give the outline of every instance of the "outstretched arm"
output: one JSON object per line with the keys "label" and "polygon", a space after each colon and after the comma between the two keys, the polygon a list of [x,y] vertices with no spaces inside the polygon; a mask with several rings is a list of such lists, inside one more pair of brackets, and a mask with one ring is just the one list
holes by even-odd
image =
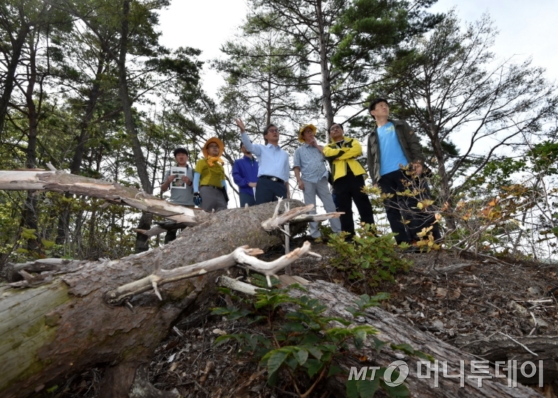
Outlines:
{"label": "outstretched arm", "polygon": [[245,126],[242,120],[240,119],[235,119],[235,122],[239,128],[241,133],[241,140],[247,150],[257,156],[261,156],[261,145],[255,144],[252,143],[248,136],[245,132]]}

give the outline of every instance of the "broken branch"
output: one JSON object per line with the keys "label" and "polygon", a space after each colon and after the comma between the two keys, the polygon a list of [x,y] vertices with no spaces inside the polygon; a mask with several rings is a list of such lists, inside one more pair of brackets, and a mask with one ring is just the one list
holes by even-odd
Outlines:
{"label": "broken branch", "polygon": [[274,261],[268,263],[252,257],[264,253],[259,249],[251,249],[246,246],[239,247],[229,254],[195,264],[176,268],[169,270],[159,269],[152,274],[133,282],[121,286],[105,294],[105,299],[107,303],[114,305],[119,304],[130,297],[153,289],[157,295],[159,299],[163,300],[158,290],[161,285],[180,280],[190,278],[233,266],[238,263],[244,265],[257,272],[265,275],[269,286],[271,286],[270,276],[276,276],[276,273],[302,256],[309,252],[311,246],[309,242],[305,242],[303,246],[286,255],[285,255]]}

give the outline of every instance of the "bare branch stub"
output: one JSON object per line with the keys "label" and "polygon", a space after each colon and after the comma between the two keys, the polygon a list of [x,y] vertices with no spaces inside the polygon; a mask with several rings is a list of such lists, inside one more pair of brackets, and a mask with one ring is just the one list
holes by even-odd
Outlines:
{"label": "bare branch stub", "polygon": [[277,214],[280,203],[280,201],[277,206],[273,217],[261,223],[263,229],[268,232],[273,230],[280,229],[283,225],[287,223],[292,219],[302,214],[307,213],[315,207],[311,204],[306,206],[298,207],[289,210],[282,214]]}

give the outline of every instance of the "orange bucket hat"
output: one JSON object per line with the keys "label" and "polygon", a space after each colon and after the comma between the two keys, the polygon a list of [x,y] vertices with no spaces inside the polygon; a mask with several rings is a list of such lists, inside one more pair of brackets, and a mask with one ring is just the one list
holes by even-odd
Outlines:
{"label": "orange bucket hat", "polygon": [[315,135],[317,131],[317,127],[312,124],[306,124],[302,126],[299,131],[298,140],[301,142],[305,142],[303,138],[303,132],[308,128],[310,128],[313,132],[314,136]]}
{"label": "orange bucket hat", "polygon": [[224,150],[224,144],[220,139],[216,137],[211,137],[213,138],[208,139],[204,145],[202,150],[204,157],[208,158],[209,157],[207,149],[208,145],[212,143],[216,143],[218,145],[219,149],[219,153],[217,157],[219,157],[223,154]]}

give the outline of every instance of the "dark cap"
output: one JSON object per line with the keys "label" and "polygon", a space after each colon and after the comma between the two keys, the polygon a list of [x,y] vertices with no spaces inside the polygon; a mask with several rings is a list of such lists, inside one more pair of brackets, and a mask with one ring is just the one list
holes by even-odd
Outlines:
{"label": "dark cap", "polygon": [[383,98],[376,98],[370,102],[369,108],[369,112],[375,109],[375,107],[378,103],[385,102],[389,107],[389,104],[387,100]]}
{"label": "dark cap", "polygon": [[179,147],[180,148],[176,148],[173,153],[174,157],[175,157],[180,153],[187,154],[185,155],[189,156],[189,153],[185,148]]}

